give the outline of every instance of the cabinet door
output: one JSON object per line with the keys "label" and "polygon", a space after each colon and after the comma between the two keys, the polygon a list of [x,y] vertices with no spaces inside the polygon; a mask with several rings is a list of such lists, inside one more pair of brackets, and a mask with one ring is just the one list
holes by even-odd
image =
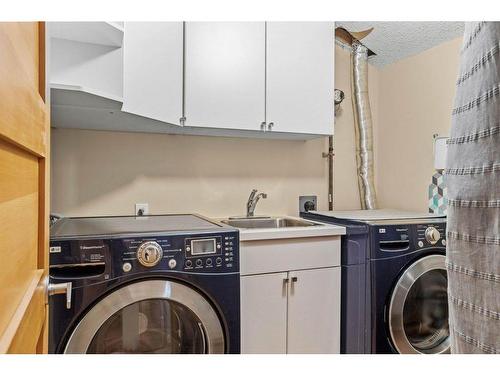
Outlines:
{"label": "cabinet door", "polygon": [[46,305],[47,287],[46,279],[48,275],[50,167],[50,125],[49,104],[46,98],[46,85],[45,24],[36,22],[0,22],[0,213],[0,254],[3,260],[0,266],[0,353],[47,353],[48,341],[48,309]]}
{"label": "cabinet door", "polygon": [[259,275],[245,276],[241,277],[241,352],[247,354],[252,353],[262,354],[273,353],[286,353],[287,290],[287,273],[272,273]]}
{"label": "cabinet door", "polygon": [[182,116],[183,62],[183,22],[125,22],[124,29],[123,56],[124,56],[123,111],[173,124],[179,124]]}
{"label": "cabinet door", "polygon": [[260,124],[265,120],[265,22],[187,22],[185,26],[185,107],[186,125],[191,126],[235,129],[260,130]]}
{"label": "cabinet door", "polygon": [[334,24],[326,22],[267,22],[267,86],[266,90],[267,112],[266,120],[268,124],[273,123],[272,131],[333,135],[334,109]]}
{"label": "cabinet door", "polygon": [[288,304],[288,353],[339,353],[340,349],[340,286],[341,278],[340,267],[339,267],[289,272],[290,286]]}

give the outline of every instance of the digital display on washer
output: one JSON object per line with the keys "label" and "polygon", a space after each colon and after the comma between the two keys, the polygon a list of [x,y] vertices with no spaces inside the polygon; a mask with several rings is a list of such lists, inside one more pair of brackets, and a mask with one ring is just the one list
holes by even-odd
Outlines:
{"label": "digital display on washer", "polygon": [[216,253],[216,240],[214,239],[198,239],[196,240],[191,240],[191,253],[193,256],[198,255],[212,254]]}

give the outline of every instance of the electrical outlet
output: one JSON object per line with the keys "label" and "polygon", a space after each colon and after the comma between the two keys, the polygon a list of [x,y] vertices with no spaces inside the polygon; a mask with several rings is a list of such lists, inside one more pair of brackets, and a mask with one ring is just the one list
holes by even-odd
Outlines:
{"label": "electrical outlet", "polygon": [[136,216],[140,216],[149,215],[149,204],[147,203],[136,203],[135,206],[135,214]]}
{"label": "electrical outlet", "polygon": [[317,196],[299,196],[299,213],[305,213],[305,212],[317,210]]}

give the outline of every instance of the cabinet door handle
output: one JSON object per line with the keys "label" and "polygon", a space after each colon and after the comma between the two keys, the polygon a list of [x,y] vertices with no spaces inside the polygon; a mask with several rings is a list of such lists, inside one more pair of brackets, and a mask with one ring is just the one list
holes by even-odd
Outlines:
{"label": "cabinet door handle", "polygon": [[261,131],[266,131],[266,122],[262,122],[260,126]]}
{"label": "cabinet door handle", "polygon": [[267,127],[268,132],[269,131],[273,131],[272,130],[274,126],[274,122],[270,122]]}
{"label": "cabinet door handle", "polygon": [[285,278],[283,280],[282,289],[282,293],[285,297],[286,296],[289,283],[289,278]]}
{"label": "cabinet door handle", "polygon": [[291,278],[290,291],[292,295],[294,293],[295,285],[296,281],[297,283],[298,278],[294,276],[292,277]]}

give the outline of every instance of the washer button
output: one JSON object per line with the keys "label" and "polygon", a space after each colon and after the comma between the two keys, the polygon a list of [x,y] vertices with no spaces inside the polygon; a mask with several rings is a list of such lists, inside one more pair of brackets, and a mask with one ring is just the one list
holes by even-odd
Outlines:
{"label": "washer button", "polygon": [[222,258],[218,257],[216,260],[216,264],[219,265],[222,263]]}
{"label": "washer button", "polygon": [[185,264],[187,268],[188,267],[192,267],[192,261],[191,260],[187,260]]}
{"label": "washer button", "polygon": [[131,271],[132,267],[131,263],[127,262],[122,265],[122,268],[124,272],[128,272]]}
{"label": "washer button", "polygon": [[211,260],[210,258],[206,260],[206,264],[207,266],[211,266],[212,264],[212,258]]}
{"label": "washer button", "polygon": [[175,259],[170,259],[168,262],[169,267],[172,269],[176,267],[176,263],[177,264]]}
{"label": "washer button", "polygon": [[446,241],[444,238],[441,242],[443,246],[446,246]]}
{"label": "washer button", "polygon": [[201,259],[197,259],[196,261],[196,265],[198,266],[202,266],[203,263]]}
{"label": "washer button", "polygon": [[421,241],[418,241],[418,245],[419,247],[423,247],[424,245],[425,244]]}

